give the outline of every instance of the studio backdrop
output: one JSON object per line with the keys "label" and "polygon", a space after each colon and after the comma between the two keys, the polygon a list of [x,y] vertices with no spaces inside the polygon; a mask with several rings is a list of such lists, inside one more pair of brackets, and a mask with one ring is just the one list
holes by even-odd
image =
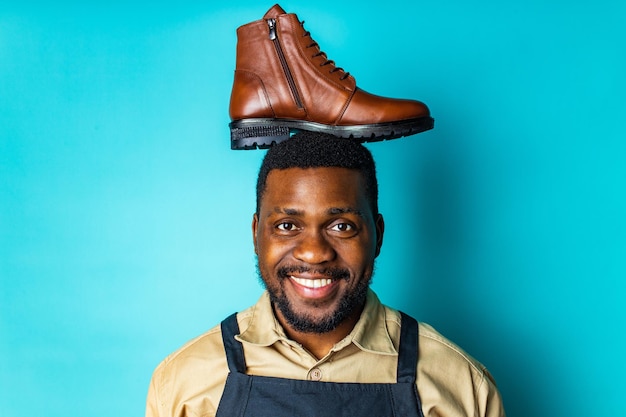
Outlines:
{"label": "studio backdrop", "polygon": [[[281,7],[297,14],[328,57],[356,77],[358,87],[378,95],[419,100],[429,104],[436,129],[415,136],[368,144],[377,162],[380,186],[380,208],[386,220],[385,239],[372,286],[384,302],[429,323],[485,364],[496,378],[509,416],[626,416],[625,306],[626,279],[626,2],[607,0],[593,2],[548,0],[406,1],[285,1]],[[5,0],[0,6],[0,414],[5,417],[75,415],[101,417],[142,415],[151,372],[165,356],[230,314],[254,303],[263,290],[257,277],[251,234],[256,176],[264,151],[230,150],[228,106],[235,64],[236,27],[261,18],[273,4],[256,1],[72,1],[42,2]]]}

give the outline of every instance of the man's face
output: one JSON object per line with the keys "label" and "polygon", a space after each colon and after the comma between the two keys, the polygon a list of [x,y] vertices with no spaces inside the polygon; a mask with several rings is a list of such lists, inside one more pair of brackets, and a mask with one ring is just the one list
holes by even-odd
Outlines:
{"label": "man's face", "polygon": [[344,168],[291,168],[282,170],[272,170],[267,177],[266,188],[261,200],[258,214],[253,219],[253,237],[260,275],[276,308],[279,319],[297,331],[319,333],[331,331],[346,320],[360,314],[373,271],[374,260],[380,249],[384,227],[382,217],[373,212],[365,194],[362,176],[358,171]]}

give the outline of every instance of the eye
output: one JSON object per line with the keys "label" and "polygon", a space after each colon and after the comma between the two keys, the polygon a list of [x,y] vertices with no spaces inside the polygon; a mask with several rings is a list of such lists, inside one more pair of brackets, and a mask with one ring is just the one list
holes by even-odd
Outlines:
{"label": "eye", "polygon": [[335,223],[331,228],[331,230],[338,232],[351,232],[355,230],[354,226],[348,223]]}
{"label": "eye", "polygon": [[296,225],[294,223],[288,222],[283,222],[276,225],[276,228],[281,231],[293,231],[297,229]]}

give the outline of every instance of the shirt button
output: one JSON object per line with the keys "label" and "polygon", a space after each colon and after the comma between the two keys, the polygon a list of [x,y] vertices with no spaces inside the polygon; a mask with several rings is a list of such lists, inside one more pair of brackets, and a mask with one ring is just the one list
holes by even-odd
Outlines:
{"label": "shirt button", "polygon": [[320,381],[322,378],[322,371],[318,368],[314,368],[314,369],[310,371],[310,379],[314,381]]}

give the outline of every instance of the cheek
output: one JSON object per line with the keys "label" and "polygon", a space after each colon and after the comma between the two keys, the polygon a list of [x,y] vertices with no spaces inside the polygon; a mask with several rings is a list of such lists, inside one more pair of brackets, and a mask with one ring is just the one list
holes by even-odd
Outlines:
{"label": "cheek", "polygon": [[336,250],[341,260],[356,270],[363,270],[371,267],[375,256],[375,245],[370,242],[356,242],[337,246]]}
{"label": "cheek", "polygon": [[271,239],[267,237],[262,238],[257,240],[256,250],[259,261],[269,264],[277,263],[281,259],[289,253],[290,248],[288,242],[280,242],[275,239]]}

